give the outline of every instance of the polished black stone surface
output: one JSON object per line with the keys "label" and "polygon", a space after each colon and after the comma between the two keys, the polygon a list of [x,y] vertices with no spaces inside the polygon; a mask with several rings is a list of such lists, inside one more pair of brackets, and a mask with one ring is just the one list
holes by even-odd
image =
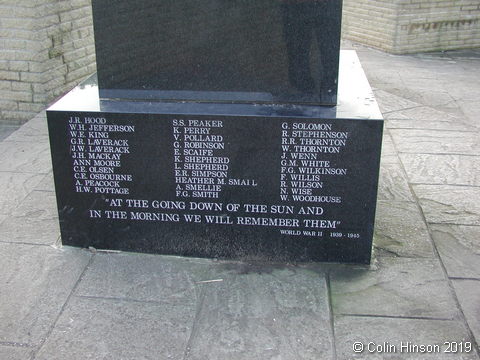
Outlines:
{"label": "polished black stone surface", "polygon": [[47,110],[55,182],[62,240],[65,245],[191,256],[284,261],[327,261],[369,263],[371,254],[383,121],[355,53],[350,51],[342,53],[338,107],[274,104],[206,104],[100,100],[94,78],[77,88]]}
{"label": "polished black stone surface", "polygon": [[213,102],[226,102],[307,103],[331,105],[336,103],[342,0],[139,0],[92,0],[99,86],[101,98],[189,100]]}

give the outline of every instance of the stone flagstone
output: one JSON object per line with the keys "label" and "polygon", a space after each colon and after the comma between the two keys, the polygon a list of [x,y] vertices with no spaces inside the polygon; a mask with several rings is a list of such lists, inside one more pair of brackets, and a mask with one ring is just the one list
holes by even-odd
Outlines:
{"label": "stone flagstone", "polygon": [[[386,255],[391,254],[395,256],[406,257],[434,257],[434,252],[427,228],[424,222],[416,203],[409,202],[389,201],[378,201],[377,206],[374,241],[374,246],[378,255]],[[402,219],[402,226],[398,226],[399,219]],[[381,251],[388,252],[385,254]]]}
{"label": "stone flagstone", "polygon": [[480,226],[469,226],[442,224],[430,224],[432,235],[442,260],[450,277],[467,278],[476,278],[480,279]]}
{"label": "stone flagstone", "polygon": [[439,154],[480,155],[480,138],[478,133],[474,132],[463,132],[428,130],[390,129],[393,139],[397,149],[400,153],[416,153]]}
{"label": "stone flagstone", "polygon": [[405,168],[410,182],[420,184],[461,185],[480,186],[480,156],[450,155],[422,154],[405,154],[400,154],[400,158]]}
{"label": "stone flagstone", "polygon": [[11,215],[13,211],[40,182],[43,179],[44,175],[40,174],[25,173],[5,172],[0,170],[0,187],[1,191],[0,202],[0,215]]}
{"label": "stone flagstone", "polygon": [[155,302],[143,302],[74,297],[64,311],[51,335],[35,358],[37,360],[66,359],[143,359],[147,360],[168,359],[181,359],[189,337],[195,315],[195,304],[194,299],[166,303],[161,301]]}
{"label": "stone flagstone", "polygon": [[60,235],[56,202],[55,196],[55,192],[47,192],[33,191],[22,202],[2,224],[0,235],[0,241],[5,242],[11,242],[52,245],[56,243]]}
{"label": "stone flagstone", "polygon": [[348,267],[344,267],[331,273],[331,297],[333,310],[336,315],[359,315],[409,317],[439,319],[458,319],[459,313],[446,278],[437,259],[421,259],[386,257],[377,257],[378,262],[374,269]]}
{"label": "stone flagstone", "polygon": [[[473,342],[469,335],[468,329],[459,321],[426,320],[370,317],[359,317],[335,316],[337,359],[342,360],[359,359],[374,360],[479,360],[478,356],[474,348],[469,352],[446,353],[448,346],[445,342],[468,342],[474,347]],[[419,350],[421,345],[425,346],[425,352]],[[354,345],[357,352],[354,351]]]}
{"label": "stone flagstone", "polygon": [[480,204],[478,200],[480,197],[480,187],[457,186],[445,185],[414,185],[413,188],[419,200],[420,205],[424,212],[427,222],[432,223],[445,223],[463,225],[480,225]]}
{"label": "stone flagstone", "polygon": [[327,287],[324,278],[321,274],[304,269],[274,269],[264,273],[259,266],[260,273],[222,274],[224,281],[204,285],[202,303],[193,335],[185,359],[209,359],[213,360],[234,359],[256,360],[271,359],[333,359],[333,334],[331,329]]}
{"label": "stone flagstone", "polygon": [[65,248],[60,250],[50,247],[0,243],[0,269],[0,286],[1,290],[0,299],[1,308],[0,315],[0,342],[16,342],[31,345],[39,345],[47,335],[61,311],[91,256],[88,252],[77,249]]}
{"label": "stone flagstone", "polygon": [[468,324],[476,340],[477,345],[480,341],[480,279],[475,280],[454,280],[453,282],[457,295],[461,307],[466,316]]}

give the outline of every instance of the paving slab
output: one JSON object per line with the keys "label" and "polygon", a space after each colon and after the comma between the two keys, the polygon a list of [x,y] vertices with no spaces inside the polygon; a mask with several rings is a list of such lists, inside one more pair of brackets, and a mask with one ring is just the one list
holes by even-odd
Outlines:
{"label": "paving slab", "polygon": [[54,245],[59,243],[60,233],[58,218],[44,219],[38,218],[9,217],[0,226],[1,231],[0,236],[0,242],[9,243],[16,243],[38,245]]}
{"label": "paving slab", "polygon": [[257,272],[226,272],[222,277],[224,281],[204,285],[201,307],[188,349],[186,359],[259,359],[333,359],[333,337],[325,276],[316,272],[301,268],[267,269],[259,267]]}
{"label": "paving slab", "polygon": [[27,141],[27,142],[48,141],[48,129],[45,111],[43,111],[23,125],[16,131],[3,140],[10,142]]}
{"label": "paving slab", "polygon": [[[339,360],[363,359],[368,360],[420,360],[435,359],[470,360],[479,360],[476,351],[451,353],[446,352],[448,348],[447,342],[464,342],[472,343],[468,330],[462,322],[456,321],[404,319],[374,317],[361,317],[335,316],[336,349]],[[425,346],[424,354],[419,350],[421,345]],[[358,352],[354,352],[355,345]],[[431,353],[425,352],[431,349]]]}
{"label": "paving slab", "polygon": [[429,235],[428,230],[416,203],[410,202],[388,201],[377,201],[377,208],[375,224],[374,247],[379,254],[403,257],[429,257],[431,258],[435,256],[433,246]]}
{"label": "paving slab", "polygon": [[422,154],[399,154],[400,158],[407,173],[408,177],[410,183],[425,184],[437,184],[460,185],[480,186],[480,156],[452,155]]}
{"label": "paving slab", "polygon": [[397,156],[384,156],[381,158],[377,200],[415,201],[415,200],[408,184],[407,178],[405,173]]}
{"label": "paving slab", "polygon": [[[402,72],[398,69],[387,69],[380,63],[372,63],[369,58],[368,63],[365,59],[361,59],[361,63],[367,75],[367,77],[371,85],[379,89],[385,89],[390,90],[391,82],[397,83],[402,81]],[[376,71],[368,71],[372,66]],[[357,52],[360,57],[361,54]]]}
{"label": "paving slab", "polygon": [[401,110],[415,108],[422,105],[418,103],[405,98],[380,89],[374,90],[374,93],[377,101],[382,112],[383,113],[388,113],[395,112]]}
{"label": "paving slab", "polygon": [[39,360],[64,359],[73,360],[96,359],[112,360],[123,359],[149,359],[153,360],[168,359],[182,359],[195,317],[195,299],[178,299],[174,302],[141,302],[106,299],[73,297],[67,306],[50,336],[34,359]]}
{"label": "paving slab", "polygon": [[385,114],[387,127],[390,129],[420,129],[437,130],[460,131],[475,131],[476,128],[466,123],[464,119],[458,117],[452,114],[440,111],[428,106],[422,106],[411,109],[401,110]]}
{"label": "paving slab", "polygon": [[478,101],[480,97],[480,95],[476,95],[476,99],[468,100],[458,99],[457,102],[458,105],[461,106],[463,114],[464,114],[470,125],[476,127],[477,129],[480,128],[480,125],[478,121],[478,115],[480,112],[480,105]]}
{"label": "paving slab", "polygon": [[54,192],[36,191],[32,191],[0,226],[0,242],[10,242],[23,243],[52,245],[56,243],[60,235],[59,225],[55,194]]}
{"label": "paving slab", "polygon": [[0,141],[2,141],[7,138],[19,128],[19,126],[13,125],[0,124]]}
{"label": "paving slab", "polygon": [[[355,45],[363,66],[372,85],[383,90],[418,103],[431,106],[436,105],[437,109],[444,110],[461,115],[466,109],[457,99],[473,97],[478,100],[477,87],[480,77],[476,70],[480,62],[478,58],[464,59],[445,59],[442,54],[438,53],[429,54],[427,59],[424,54],[401,56],[394,56],[367,48],[360,45]],[[449,101],[446,95],[450,95],[453,101]],[[478,122],[472,116],[472,123]],[[406,67],[410,71],[405,71]]]}
{"label": "paving slab", "polygon": [[24,216],[26,219],[30,216],[37,216],[44,219],[56,218],[58,214],[57,211],[56,197],[54,192],[32,190],[26,197],[12,213],[12,216]]}
{"label": "paving slab", "polygon": [[478,101],[480,94],[480,89],[478,86],[478,81],[480,78],[477,71],[478,67],[480,64],[479,57],[474,61],[458,61],[459,67],[458,65],[451,68],[446,72],[444,79],[439,79],[438,84],[447,89],[449,93],[455,100],[457,104],[463,108],[462,104],[458,104],[459,101]]}
{"label": "paving slab", "polygon": [[0,158],[0,167],[1,171],[17,172],[36,173],[45,174],[51,171],[52,165],[51,161],[50,148],[48,141],[43,141],[27,142],[25,141],[17,142],[4,141],[0,143],[0,154],[3,154]]}
{"label": "paving slab", "polygon": [[420,259],[389,257],[377,257],[377,264],[373,267],[367,268],[345,267],[331,272],[331,279],[332,304],[335,315],[364,315],[448,319],[454,319],[460,315],[447,280],[438,259]]}
{"label": "paving slab", "polygon": [[397,150],[401,153],[407,153],[446,154],[475,155],[480,155],[480,138],[478,132],[441,131],[437,130],[403,129],[389,129]]}
{"label": "paving slab", "polygon": [[41,181],[35,188],[34,190],[41,191],[47,191],[54,192],[55,190],[53,175],[53,171],[51,171],[45,175]]}
{"label": "paving slab", "polygon": [[0,345],[0,359],[11,360],[28,360],[30,359],[34,349],[26,347],[4,346]]}
{"label": "paving slab", "polygon": [[[121,358],[250,359],[278,358],[287,359],[319,359],[319,354],[331,359],[333,341],[325,275],[318,269],[313,270],[279,264],[256,264],[128,253],[97,253],[72,300],[36,359],[50,359],[55,353],[58,358],[80,359],[89,358],[116,359]],[[163,323],[181,325],[187,330],[165,329]],[[110,334],[97,341],[98,333]]]}
{"label": "paving slab", "polygon": [[[417,122],[419,126],[422,126],[422,123],[426,122],[427,123],[434,122],[443,124],[448,130],[455,130],[447,125],[451,125],[454,126],[455,123],[459,121],[461,122],[463,118],[459,118],[450,113],[440,111],[430,106],[420,105],[413,108],[404,109],[400,109],[396,111],[387,113],[386,116],[389,120],[413,120]],[[467,126],[466,124],[463,126]]]}
{"label": "paving slab", "polygon": [[383,161],[384,157],[391,156],[397,156],[397,153],[394,147],[393,141],[387,129],[384,129],[382,143],[381,156]]}
{"label": "paving slab", "polygon": [[0,286],[2,290],[0,297],[1,310],[0,315],[0,341],[9,342],[14,342],[31,345],[37,345],[42,342],[54,324],[72,290],[89,261],[91,255],[85,251],[70,248],[56,249],[50,247],[0,243],[0,266],[3,270],[0,274]]}
{"label": "paving slab", "polygon": [[142,301],[173,301],[185,298],[195,299],[197,282],[202,281],[212,280],[212,275],[216,280],[213,260],[132,253],[97,253],[92,263],[79,286],[76,295],[81,296],[122,299]]}
{"label": "paving slab", "polygon": [[0,214],[5,215],[11,215],[13,211],[25,198],[41,181],[45,175],[40,174],[7,172],[0,171]]}
{"label": "paving slab", "polygon": [[406,98],[421,104],[427,104],[440,110],[445,112],[454,111],[459,108],[455,102],[455,98],[450,94],[449,89],[439,88],[432,86],[430,82],[431,80],[435,81],[435,77],[431,76],[427,70],[427,74],[424,78],[418,77],[411,77],[407,80],[413,88],[403,91]]}
{"label": "paving slab", "polygon": [[480,226],[470,226],[439,224],[432,224],[430,227],[433,238],[447,272],[450,277],[467,278],[475,278],[480,279]]}
{"label": "paving slab", "polygon": [[452,280],[461,307],[465,315],[468,324],[478,344],[480,343],[480,280]]}
{"label": "paving slab", "polygon": [[[387,124],[394,121],[412,121],[412,119],[410,116],[404,115],[404,110],[395,110],[397,111],[385,112],[384,111],[383,116],[386,123]],[[416,107],[412,109],[411,110],[415,111]],[[397,127],[393,127],[391,128],[395,128]],[[389,128],[388,125],[387,128]]]}
{"label": "paving slab", "polygon": [[463,225],[480,225],[480,204],[478,200],[480,197],[480,187],[441,185],[413,185],[414,191],[419,200],[420,205],[423,210],[428,223],[445,223]]}

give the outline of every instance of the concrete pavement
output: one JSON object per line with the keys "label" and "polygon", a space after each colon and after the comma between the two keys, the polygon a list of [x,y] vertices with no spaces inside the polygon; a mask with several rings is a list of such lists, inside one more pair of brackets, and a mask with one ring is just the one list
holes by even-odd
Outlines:
{"label": "concrete pavement", "polygon": [[[88,251],[60,245],[45,114],[39,115],[0,142],[0,359],[18,360],[87,359],[477,359],[480,340],[480,123],[480,50],[404,56],[394,56],[346,42],[343,47],[356,49],[386,119],[379,191],[373,262],[370,267],[332,264],[263,264],[126,253]],[[14,129],[6,129],[1,138]]]}

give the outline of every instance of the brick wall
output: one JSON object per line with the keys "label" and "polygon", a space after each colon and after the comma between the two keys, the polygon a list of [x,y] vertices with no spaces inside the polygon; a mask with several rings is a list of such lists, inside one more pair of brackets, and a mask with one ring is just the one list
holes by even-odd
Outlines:
{"label": "brick wall", "polygon": [[95,58],[90,0],[1,0],[0,5],[0,119],[3,123],[19,124],[26,121],[45,108],[46,104],[71,88],[88,75],[95,72]]}
{"label": "brick wall", "polygon": [[396,28],[397,5],[395,0],[343,0],[342,37],[388,51],[394,47],[394,43]]}
{"label": "brick wall", "polygon": [[480,0],[344,0],[343,34],[345,38],[360,42],[393,53],[409,53],[429,51],[480,47]]}

